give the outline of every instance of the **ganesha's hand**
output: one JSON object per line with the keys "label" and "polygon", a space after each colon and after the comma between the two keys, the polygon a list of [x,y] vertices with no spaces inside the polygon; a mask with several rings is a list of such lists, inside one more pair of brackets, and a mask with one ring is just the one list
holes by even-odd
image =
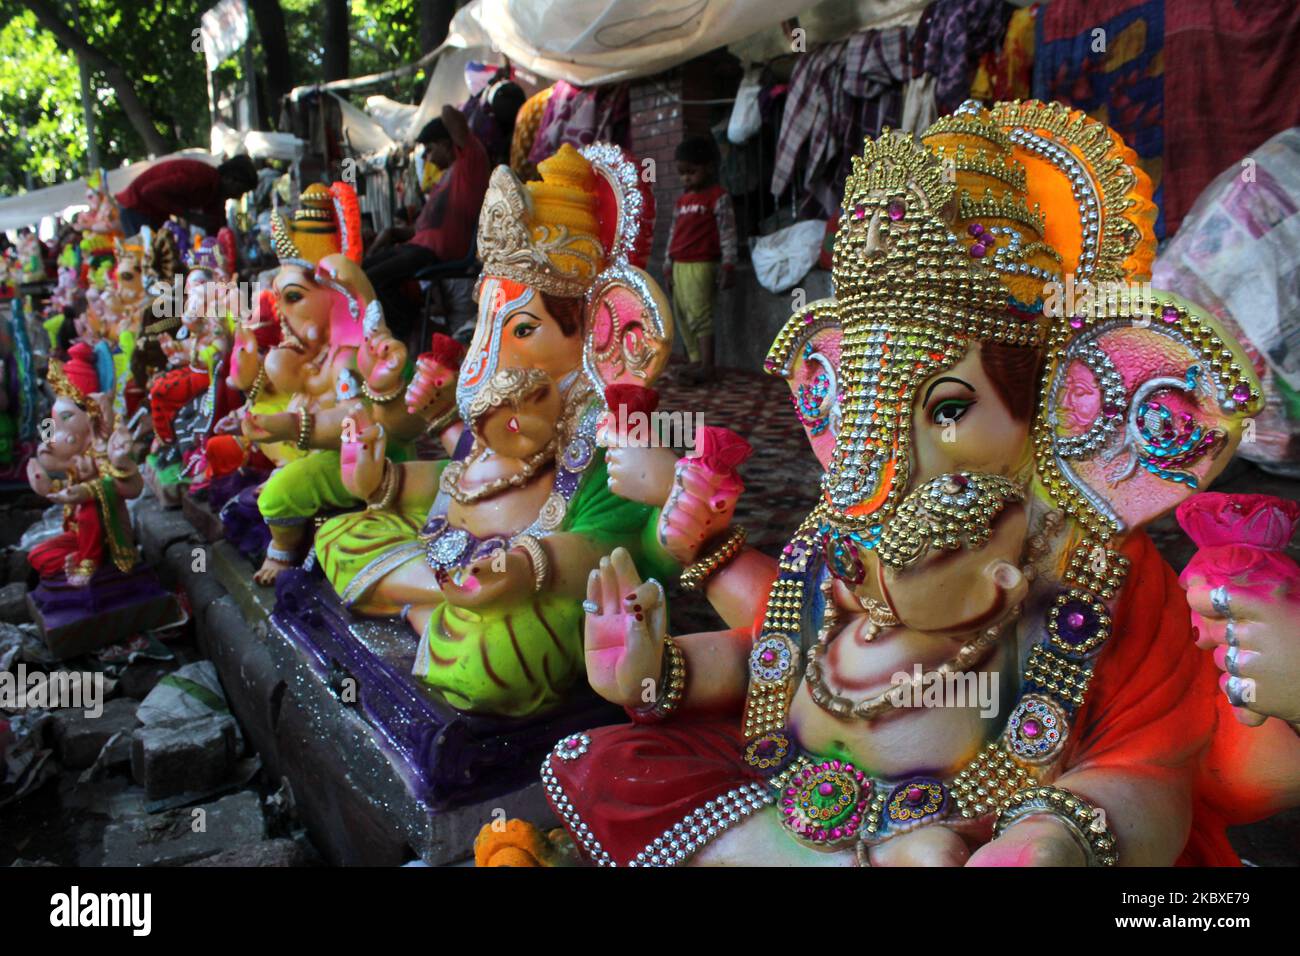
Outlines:
{"label": "ganesha's hand", "polygon": [[1087,856],[1065,822],[1045,814],[1025,818],[1011,825],[1000,835],[974,852],[966,865],[976,867],[1016,867],[1039,866],[1044,867],[1087,866]]}
{"label": "ganesha's hand", "polygon": [[684,565],[694,562],[705,544],[727,528],[731,524],[737,501],[745,486],[734,473],[723,473],[700,467],[696,459],[684,458],[676,462],[673,488],[661,511],[658,530],[660,543],[675,560]]}
{"label": "ganesha's hand", "polygon": [[911,831],[892,838],[870,848],[868,854],[869,864],[874,867],[963,866],[970,856],[970,850],[961,836],[944,826],[934,825]]}
{"label": "ganesha's hand", "polygon": [[357,356],[358,368],[370,391],[381,395],[392,393],[403,385],[402,374],[407,356],[407,347],[384,330],[380,329],[367,337]]}
{"label": "ganesha's hand", "polygon": [[37,494],[46,497],[50,496],[54,487],[53,479],[34,457],[29,459],[27,467],[27,477],[30,485]]}
{"label": "ganesha's hand", "polygon": [[256,339],[252,331],[244,325],[236,327],[230,362],[230,371],[227,377],[227,384],[239,391],[244,392],[250,391],[256,379],[260,361]]}
{"label": "ganesha's hand", "polygon": [[1300,582],[1275,582],[1271,587],[1232,583],[1215,589],[1203,580],[1190,586],[1187,595],[1199,647],[1213,650],[1214,663],[1223,673],[1218,684],[1233,705],[1234,716],[1245,725],[1258,726],[1269,717],[1277,717],[1294,725],[1300,724]]}
{"label": "ganesha's hand", "polygon": [[47,496],[50,501],[60,504],[73,505],[78,505],[91,500],[93,495],[86,483],[82,482],[69,485],[61,490],[52,492]]}
{"label": "ganesha's hand", "polygon": [[228,413],[219,420],[213,428],[213,433],[217,435],[233,435],[241,433],[241,423],[243,415],[249,406],[245,405]]}
{"label": "ganesha's hand", "polygon": [[655,507],[661,507],[669,497],[674,484],[674,470],[678,457],[668,448],[632,447],[615,446],[608,449],[605,456],[608,486],[613,493],[625,499]]}
{"label": "ganesha's hand", "polygon": [[[358,434],[355,441],[343,441],[340,448],[340,461],[342,482],[349,493],[360,499],[368,501],[375,497],[383,481],[386,456],[386,435],[382,425],[371,425]],[[401,467],[394,465],[386,467]]]}
{"label": "ganesha's hand", "polygon": [[643,583],[629,554],[624,548],[616,548],[610,557],[602,558],[598,569],[592,571],[588,581],[585,632],[585,656],[589,683],[600,696],[623,707],[642,708],[648,701],[643,698],[647,687],[652,692],[661,675],[664,642],[667,635],[666,606],[661,585],[652,579]]}
{"label": "ganesha's hand", "polygon": [[296,412],[282,412],[265,415],[249,415],[241,422],[241,428],[245,437],[254,442],[271,442],[286,441],[297,438],[299,418]]}
{"label": "ganesha's hand", "polygon": [[526,553],[517,548],[479,560],[465,569],[457,576],[441,570],[437,572],[437,580],[443,596],[449,605],[470,609],[476,609],[499,603],[532,596],[535,580],[532,565]]}
{"label": "ganesha's hand", "polygon": [[407,410],[412,414],[430,413],[429,415],[440,414],[448,408],[454,399],[457,379],[457,371],[446,366],[428,352],[417,357],[415,375],[407,388]]}

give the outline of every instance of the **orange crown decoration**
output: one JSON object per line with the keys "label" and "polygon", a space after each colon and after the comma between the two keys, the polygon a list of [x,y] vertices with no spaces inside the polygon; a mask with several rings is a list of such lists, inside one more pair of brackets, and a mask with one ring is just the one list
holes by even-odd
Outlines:
{"label": "orange crown decoration", "polygon": [[342,253],[355,262],[360,262],[362,257],[360,209],[355,190],[347,183],[335,182],[329,187],[313,183],[304,190],[290,221],[278,213],[272,216],[272,243],[281,264],[293,264],[312,268],[327,255]]}

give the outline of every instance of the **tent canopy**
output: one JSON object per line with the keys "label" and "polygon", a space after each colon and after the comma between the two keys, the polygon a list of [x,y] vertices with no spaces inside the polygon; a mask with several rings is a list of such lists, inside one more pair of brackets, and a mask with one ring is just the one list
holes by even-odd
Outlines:
{"label": "tent canopy", "polygon": [[[57,215],[72,206],[85,205],[88,186],[86,179],[82,178],[73,181],[7,198],[0,198],[0,230],[14,229],[24,226],[33,226],[44,217]],[[109,191],[114,194],[124,189],[140,174],[157,163],[179,158],[196,159],[214,165],[219,164],[220,158],[202,150],[188,149],[156,159],[142,161],[120,168],[107,171]]]}

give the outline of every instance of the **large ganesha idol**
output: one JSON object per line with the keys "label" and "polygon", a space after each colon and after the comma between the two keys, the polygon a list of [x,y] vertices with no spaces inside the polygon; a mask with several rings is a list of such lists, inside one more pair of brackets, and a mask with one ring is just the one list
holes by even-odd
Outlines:
{"label": "large ganesha idol", "polygon": [[[618,545],[633,551],[649,574],[676,566],[656,541],[654,508],[616,496],[597,430],[608,412],[603,397],[608,386],[648,386],[663,369],[671,349],[671,316],[658,286],[632,262],[642,260],[653,220],[635,165],[615,147],[597,143],[579,152],[568,145],[539,165],[541,180],[523,184],[503,165],[494,172],[480,218],[478,247],[484,262],[476,334],[460,367],[455,396],[463,426],[449,462],[384,463],[384,434],[371,428],[344,450],[344,481],[368,510],[327,521],[317,533],[315,551],[330,582],[353,613],[401,617],[421,636],[414,672],[457,711],[514,719],[552,713],[571,693],[582,677],[582,601],[588,573]],[[446,368],[430,367],[420,372],[409,399],[448,383]],[[672,456],[658,501],[667,497]]]}
{"label": "large ganesha idol", "polygon": [[[1261,393],[1239,348],[1195,305],[1144,287],[1155,248],[1150,183],[1111,129],[1059,105],[1033,102],[964,107],[934,123],[919,141],[888,133],[866,144],[847,182],[834,256],[835,299],[813,303],[790,320],[770,350],[767,368],[790,383],[799,417],[822,467],[820,500],[775,564],[750,550],[709,560],[706,594],[732,631],[667,638],[658,586],[641,580],[620,555],[589,583],[588,676],[602,696],[633,709],[634,722],[562,739],[542,768],[547,795],[585,858],[602,865],[952,865],[1232,863],[1222,824],[1235,816],[1203,783],[1203,759],[1227,706],[1211,657],[1194,646],[1185,594],[1141,527],[1210,483],[1226,464]],[[632,695],[645,679],[665,688],[649,707]],[[1061,283],[1071,274],[1081,298],[1060,309]]]}
{"label": "large ganesha idol", "polygon": [[277,214],[272,225],[280,267],[272,282],[281,326],[280,341],[260,361],[254,350],[241,350],[242,374],[254,374],[247,391],[254,401],[266,387],[289,400],[282,411],[248,415],[240,421],[244,438],[260,444],[285,443],[302,454],[279,466],[257,493],[257,507],[271,532],[271,544],[255,579],[264,586],[303,558],[308,523],[319,513],[359,507],[365,504],[342,483],[339,449],[343,439],[378,424],[399,445],[389,453],[406,454],[406,446],[429,427],[425,418],[408,411],[405,400],[406,349],[388,331],[373,289],[361,268],[360,214],[354,190],[343,182],[327,187],[315,183],[305,190],[290,222]]}

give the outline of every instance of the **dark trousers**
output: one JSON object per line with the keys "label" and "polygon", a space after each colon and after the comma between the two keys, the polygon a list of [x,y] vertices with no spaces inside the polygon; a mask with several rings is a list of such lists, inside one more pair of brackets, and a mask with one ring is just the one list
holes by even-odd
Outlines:
{"label": "dark trousers", "polygon": [[410,243],[400,243],[380,249],[365,257],[362,266],[375,290],[383,309],[388,326],[397,339],[404,339],[418,317],[418,307],[402,296],[402,286],[405,281],[414,277],[419,271],[440,261],[435,254],[424,246]]}

